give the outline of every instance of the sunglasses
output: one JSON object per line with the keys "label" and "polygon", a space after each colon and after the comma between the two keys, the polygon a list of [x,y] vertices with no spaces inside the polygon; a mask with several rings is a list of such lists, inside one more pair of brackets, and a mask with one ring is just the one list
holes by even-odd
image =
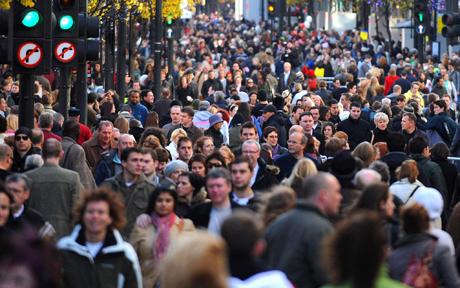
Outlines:
{"label": "sunglasses", "polygon": [[18,141],[23,140],[25,141],[29,139],[29,137],[25,135],[24,136],[18,135],[19,136],[15,136],[15,140]]}

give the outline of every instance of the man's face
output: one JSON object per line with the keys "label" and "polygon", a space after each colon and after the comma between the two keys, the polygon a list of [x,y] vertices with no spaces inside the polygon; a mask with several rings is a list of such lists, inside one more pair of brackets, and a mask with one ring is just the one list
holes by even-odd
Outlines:
{"label": "man's face", "polygon": [[252,143],[247,143],[242,145],[242,155],[244,155],[248,157],[250,159],[252,167],[255,167],[257,163],[257,159],[260,158],[260,152],[256,144]]}
{"label": "man's face", "polygon": [[131,93],[129,99],[132,104],[136,104],[140,103],[140,94],[136,92],[132,92],[134,93]]}
{"label": "man's face", "polygon": [[193,118],[188,115],[187,113],[183,112],[181,112],[181,119],[182,125],[187,126],[191,124],[192,122]]}
{"label": "man's face", "polygon": [[304,113],[304,110],[300,108],[299,109],[298,108],[294,114],[294,118],[297,122],[298,124],[299,119],[301,114]]}
{"label": "man's face", "polygon": [[15,210],[21,208],[22,205],[28,200],[30,195],[30,191],[25,189],[25,185],[24,181],[20,180],[19,181],[6,183],[5,187],[6,191],[13,195],[14,199],[14,203],[12,204],[12,208]]}
{"label": "man's face", "polygon": [[103,125],[98,131],[98,139],[101,144],[106,144],[110,142],[112,137],[113,127],[109,125]]}
{"label": "man's face", "polygon": [[319,111],[316,107],[311,109],[310,108],[310,113],[311,113],[313,117],[314,123],[317,123],[319,119]]}
{"label": "man's face", "polygon": [[23,134],[19,134],[15,136],[15,147],[18,152],[28,152],[32,145],[32,143],[30,139],[27,135]]}
{"label": "man's face", "polygon": [[145,98],[143,98],[145,102],[152,104],[154,103],[154,97],[153,92],[149,91],[144,97]]}
{"label": "man's face", "polygon": [[324,211],[326,215],[337,215],[339,211],[340,206],[342,199],[342,195],[340,192],[340,188],[341,188],[339,183],[335,177],[331,176],[331,178],[327,180],[330,182],[329,189],[324,193],[327,193],[327,199],[325,204]]}
{"label": "man's face", "polygon": [[302,136],[300,133],[292,133],[289,137],[287,144],[288,144],[288,152],[292,154],[297,154],[303,151],[303,145],[301,144]]}
{"label": "man's face", "polygon": [[360,118],[361,110],[359,107],[351,107],[350,114],[350,116],[351,118],[356,120]]}
{"label": "man's face", "polygon": [[289,73],[291,70],[291,65],[288,63],[284,63],[284,71],[285,73]]}
{"label": "man's face", "polygon": [[159,161],[153,160],[151,153],[145,153],[147,154],[143,154],[143,158],[142,159],[143,163],[143,167],[142,169],[143,173],[147,176],[149,176],[157,172],[156,171],[156,170],[158,162]]}
{"label": "man's face", "polygon": [[247,140],[256,140],[257,142],[257,134],[255,129],[253,128],[244,128],[242,129],[241,138],[242,142],[246,141]]}
{"label": "man's face", "polygon": [[435,104],[433,106],[434,114],[437,115],[440,113],[444,112],[444,108],[442,108],[439,106]]}
{"label": "man's face", "polygon": [[15,84],[13,84],[11,88],[11,92],[14,93],[19,93],[19,86]]}
{"label": "man's face", "polygon": [[231,167],[232,183],[234,187],[234,189],[243,190],[249,187],[252,174],[251,170],[248,164],[249,163],[240,163],[236,164],[232,164]]}
{"label": "man's face", "polygon": [[170,112],[170,116],[172,120],[172,123],[177,124],[179,124],[181,120],[181,111],[180,107],[176,106],[175,106],[171,108]]}
{"label": "man's face", "polygon": [[6,110],[7,112],[8,106],[6,100],[7,99],[1,98],[0,99],[0,110],[5,112]]}
{"label": "man's face", "polygon": [[122,161],[122,164],[123,170],[133,175],[133,176],[137,176],[141,175],[143,168],[144,164],[143,163],[143,156],[141,153],[133,152],[131,153],[130,153],[126,161]]}
{"label": "man's face", "polygon": [[215,79],[215,73],[212,69],[208,74],[210,80],[211,78],[211,80],[214,79]]}
{"label": "man's face", "polygon": [[313,127],[314,123],[313,117],[310,115],[305,115],[301,117],[299,124],[304,130],[306,132],[310,133]]}
{"label": "man's face", "polygon": [[403,116],[401,120],[401,124],[402,130],[406,131],[410,131],[414,126],[414,124],[410,118],[406,116]]}
{"label": "man's face", "polygon": [[182,141],[179,147],[178,148],[178,153],[179,159],[187,163],[193,155],[193,153],[192,142],[188,141]]}
{"label": "man's face", "polygon": [[405,100],[403,99],[397,99],[397,106],[401,109],[403,109],[405,105]]}
{"label": "man's face", "polygon": [[133,147],[135,146],[135,142],[133,138],[131,136],[127,135],[122,135],[119,139],[118,144],[118,148],[120,152],[127,148]]}
{"label": "man's face", "polygon": [[133,82],[132,88],[136,90],[141,90],[140,82]]}
{"label": "man's face", "polygon": [[226,181],[226,179],[222,178],[212,178],[207,180],[206,187],[207,191],[212,202],[212,203],[217,204],[221,204],[226,202],[224,201],[228,201],[228,196],[232,189],[231,184]]}
{"label": "man's face", "polygon": [[417,93],[419,89],[419,85],[412,85],[411,90],[412,94],[416,94]]}
{"label": "man's face", "polygon": [[274,113],[272,112],[265,112],[262,114],[265,121],[269,119],[270,117],[274,115]]}
{"label": "man's face", "polygon": [[356,86],[357,85],[353,85],[349,90],[350,93],[355,94],[357,89]]}
{"label": "man's face", "polygon": [[332,104],[330,107],[330,111],[331,115],[335,116],[339,114],[339,111],[338,104]]}

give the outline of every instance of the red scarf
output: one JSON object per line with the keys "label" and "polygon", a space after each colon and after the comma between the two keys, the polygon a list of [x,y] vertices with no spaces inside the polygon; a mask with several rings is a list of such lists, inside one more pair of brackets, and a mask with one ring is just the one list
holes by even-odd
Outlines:
{"label": "red scarf", "polygon": [[153,224],[156,228],[157,232],[157,236],[154,244],[155,248],[153,252],[154,252],[154,260],[161,260],[165,254],[169,245],[169,234],[171,228],[174,224],[176,217],[176,213],[171,213],[167,216],[159,217],[156,213],[152,213],[151,219]]}

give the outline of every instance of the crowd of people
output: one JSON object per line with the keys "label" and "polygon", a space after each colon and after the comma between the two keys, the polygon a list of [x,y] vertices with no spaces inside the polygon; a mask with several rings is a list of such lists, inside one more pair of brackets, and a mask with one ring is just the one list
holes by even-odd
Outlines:
{"label": "crowd of people", "polygon": [[338,32],[307,29],[301,22],[278,36],[265,22],[234,21],[215,12],[210,15],[197,15],[186,24],[175,51],[174,71],[162,70],[161,95],[153,95],[154,66],[148,41],[143,40],[134,58],[134,70],[125,80],[129,88],[126,96],[104,87],[101,63],[95,63],[90,78],[86,124],[80,123],[80,108],[70,107],[67,119],[59,111],[54,74],[37,76],[35,83],[35,128],[18,127],[19,79],[3,65],[0,101],[0,228],[0,286],[17,287],[280,287],[351,287],[358,288],[419,287],[460,287],[460,203],[457,166],[447,157],[460,155],[460,133],[457,108],[460,85],[460,59],[456,55],[419,63],[416,51],[380,39],[362,40],[358,30]]}

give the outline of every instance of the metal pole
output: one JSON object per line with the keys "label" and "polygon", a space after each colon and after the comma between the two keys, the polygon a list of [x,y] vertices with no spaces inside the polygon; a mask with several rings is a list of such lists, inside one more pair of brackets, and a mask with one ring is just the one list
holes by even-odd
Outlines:
{"label": "metal pole", "polygon": [[278,0],[276,9],[278,14],[278,37],[280,37],[282,35],[284,22],[284,14],[283,8],[285,7],[283,4],[283,0]]}
{"label": "metal pole", "polygon": [[106,21],[105,34],[105,49],[104,78],[104,86],[105,90],[113,89],[114,85],[114,81],[113,77],[114,73],[114,63],[113,59],[114,53],[114,25],[113,20]]}
{"label": "metal pole", "polygon": [[88,123],[87,122],[87,101],[88,97],[87,88],[87,67],[86,62],[84,63],[79,63],[77,67],[76,93],[78,101],[78,106],[80,110],[80,122],[84,124]]}
{"label": "metal pole", "polygon": [[24,126],[33,129],[34,127],[34,75],[28,74],[20,74],[20,89],[19,112],[19,125],[20,127]]}
{"label": "metal pole", "polygon": [[70,82],[71,82],[70,77],[70,68],[66,67],[61,67],[60,72],[59,94],[59,111],[64,117],[66,120],[68,117],[68,109],[69,107],[71,87]]}
{"label": "metal pole", "polygon": [[154,47],[154,94],[155,98],[160,97],[161,93],[161,67],[162,41],[162,27],[163,23],[162,18],[162,0],[156,0],[155,15],[155,24]]}
{"label": "metal pole", "polygon": [[265,1],[263,0],[261,0],[261,21],[265,21]]}
{"label": "metal pole", "polygon": [[[124,99],[126,92],[126,85],[125,81],[126,71],[126,51],[127,29],[126,24],[125,17],[119,17],[118,22],[118,32],[117,63],[117,74],[116,72],[117,78],[117,91],[122,100]],[[122,14],[126,15],[126,8],[123,3],[121,8]]]}

